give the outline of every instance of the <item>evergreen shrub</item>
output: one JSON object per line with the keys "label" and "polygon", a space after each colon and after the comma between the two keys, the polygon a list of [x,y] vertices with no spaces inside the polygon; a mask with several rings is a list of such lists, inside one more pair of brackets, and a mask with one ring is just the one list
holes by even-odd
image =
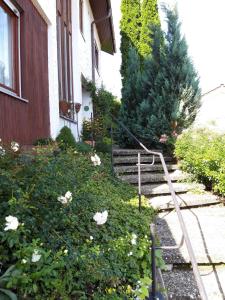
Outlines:
{"label": "evergreen shrub", "polygon": [[190,129],[182,134],[176,141],[175,150],[175,154],[180,161],[182,168],[186,171],[194,174],[197,179],[205,184],[208,188],[212,188],[216,192],[224,196],[225,194],[225,135],[214,132],[207,129]]}
{"label": "evergreen shrub", "polygon": [[60,131],[59,135],[57,136],[56,140],[58,143],[60,148],[63,150],[67,149],[71,147],[75,148],[76,144],[75,138],[74,137],[71,131],[71,129],[66,126],[64,126]]}

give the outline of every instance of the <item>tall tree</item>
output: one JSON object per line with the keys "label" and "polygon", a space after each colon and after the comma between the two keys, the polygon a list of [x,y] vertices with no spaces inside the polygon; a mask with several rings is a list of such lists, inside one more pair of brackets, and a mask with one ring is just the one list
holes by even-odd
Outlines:
{"label": "tall tree", "polygon": [[139,43],[141,26],[140,19],[141,15],[140,6],[140,0],[122,0],[121,5],[121,10],[122,16],[120,24],[121,36],[121,44],[120,48],[122,56],[121,73],[122,79],[125,80],[126,73],[129,48],[132,47],[138,49]]}
{"label": "tall tree", "polygon": [[[124,83],[122,90],[122,98],[120,112],[120,119],[126,126],[130,131],[134,133],[135,128],[135,124],[137,120],[137,116],[136,111],[138,104],[142,98],[142,90],[143,92],[142,85],[143,81],[142,80],[141,68],[140,57],[136,49],[131,47],[128,52],[127,67],[125,74],[127,79]],[[120,144],[125,146],[132,145],[133,141],[127,133],[123,129],[119,128],[118,141],[119,139]]]}
{"label": "tall tree", "polygon": [[140,55],[144,57],[148,56],[151,52],[151,27],[155,25],[159,25],[160,23],[159,15],[158,13],[157,0],[143,0],[141,6],[141,30],[140,34],[139,51]]}

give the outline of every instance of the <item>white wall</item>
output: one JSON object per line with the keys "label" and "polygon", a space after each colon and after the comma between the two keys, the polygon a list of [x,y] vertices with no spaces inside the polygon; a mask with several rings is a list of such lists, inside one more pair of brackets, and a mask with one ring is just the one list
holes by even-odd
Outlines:
{"label": "white wall", "polygon": [[[79,132],[81,130],[83,119],[88,117],[92,111],[92,104],[91,102],[89,114],[84,111],[84,106],[91,100],[87,93],[82,96],[82,90],[81,75],[90,80],[92,76],[92,65],[91,42],[91,23],[93,20],[93,15],[88,0],[84,0],[84,35],[81,34],[79,26],[79,0],[72,0],[72,43],[73,65],[73,78],[74,98],[74,102],[82,104],[78,117],[79,123],[78,121]],[[32,0],[32,1],[48,24],[48,48],[49,88],[50,116],[50,130],[52,138],[55,138],[58,134],[61,128],[66,125],[71,129],[76,139],[78,138],[77,129],[77,125],[64,119],[59,117],[59,104],[58,81],[57,47],[56,7],[56,0]],[[101,47],[96,27],[94,30],[95,38],[99,51],[99,70],[101,73]],[[100,85],[102,81],[100,75],[96,71],[96,84]]]}
{"label": "white wall", "polygon": [[225,86],[224,86],[219,87],[219,88],[202,96],[201,103],[202,101],[202,106],[196,118],[195,122],[195,126],[200,127],[207,127],[216,130],[220,132],[225,132]]}

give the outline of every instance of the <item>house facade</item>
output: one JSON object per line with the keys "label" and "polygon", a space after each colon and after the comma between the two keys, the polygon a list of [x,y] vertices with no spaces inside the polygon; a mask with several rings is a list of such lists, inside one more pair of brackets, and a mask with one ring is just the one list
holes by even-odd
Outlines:
{"label": "house facade", "polygon": [[77,140],[81,133],[83,118],[90,119],[93,115],[93,107],[91,98],[83,83],[85,79],[92,80],[98,85],[102,84],[101,71],[101,51],[105,51],[111,54],[115,52],[113,25],[111,13],[111,5],[110,0],[0,0],[0,137],[6,142],[14,140],[26,145],[30,145],[38,139],[49,137],[55,138],[63,126],[69,126]]}
{"label": "house facade", "polygon": [[225,85],[223,84],[222,84],[203,94],[201,98],[201,107],[197,115],[194,125],[196,127],[206,127],[213,130],[223,133],[225,133]]}

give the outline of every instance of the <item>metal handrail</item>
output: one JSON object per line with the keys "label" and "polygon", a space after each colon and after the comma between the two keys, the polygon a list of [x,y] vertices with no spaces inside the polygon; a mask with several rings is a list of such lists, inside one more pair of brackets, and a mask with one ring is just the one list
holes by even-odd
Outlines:
{"label": "metal handrail", "polygon": [[184,238],[184,239],[187,249],[191,262],[195,278],[199,291],[202,300],[208,300],[207,294],[201,278],[197,263],[192,246],[190,240],[184,220],[182,215],[181,212],[179,204],[176,198],[176,196],[172,183],[166,164],[163,156],[162,153],[149,150],[146,146],[141,143],[129,130],[123,123],[113,116],[112,117],[141,147],[148,153],[159,157],[164,171],[169,188],[174,204],[180,225]]}

